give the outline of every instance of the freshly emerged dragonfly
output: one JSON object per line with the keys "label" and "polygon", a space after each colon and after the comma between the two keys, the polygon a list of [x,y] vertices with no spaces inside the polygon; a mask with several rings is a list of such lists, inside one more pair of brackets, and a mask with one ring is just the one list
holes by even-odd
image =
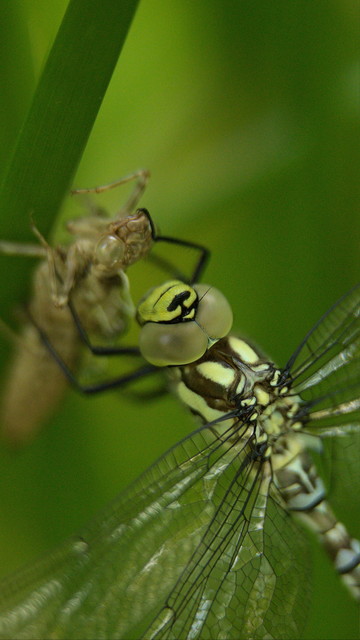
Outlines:
{"label": "freshly emerged dragonfly", "polygon": [[202,639],[243,639],[298,638],[305,622],[310,568],[306,561],[306,537],[299,520],[315,532],[352,596],[360,601],[360,545],[338,521],[326,499],[325,487],[312,461],[312,451],[321,452],[321,442],[332,437],[345,456],[345,443],[359,443],[360,415],[360,284],[339,300],[308,333],[283,368],[279,368],[252,344],[229,334],[232,312],[221,293],[206,285],[189,286],[174,280],[151,291],[137,308],[141,326],[140,343],[142,354],[157,366],[166,366],[179,397],[205,423],[169,450],[107,508],[98,519],[48,557],[0,584],[0,638]]}
{"label": "freshly emerged dragonfly", "polygon": [[[67,379],[50,351],[60,352],[65,371],[72,372],[78,368],[83,342],[96,355],[112,355],[122,353],[138,355],[138,348],[114,348],[114,341],[124,334],[135,312],[125,271],[132,265],[148,255],[154,243],[163,242],[179,244],[200,250],[199,269],[205,261],[207,252],[196,244],[157,234],[147,209],[134,209],[147,184],[149,171],[139,170],[109,185],[92,189],[77,190],[72,193],[102,192],[131,181],[136,181],[134,188],[123,208],[111,219],[99,208],[92,214],[67,223],[67,230],[75,240],[66,246],[50,247],[34,225],[33,230],[39,241],[37,245],[22,244],[0,241],[0,253],[42,258],[34,274],[32,298],[29,303],[21,337],[16,340],[17,346],[3,393],[1,422],[3,437],[13,444],[22,444],[32,437],[60,400],[67,386]],[[102,346],[93,346],[88,336],[103,342]],[[69,377],[73,382],[76,378],[69,373]],[[150,368],[145,365],[144,373]]]}

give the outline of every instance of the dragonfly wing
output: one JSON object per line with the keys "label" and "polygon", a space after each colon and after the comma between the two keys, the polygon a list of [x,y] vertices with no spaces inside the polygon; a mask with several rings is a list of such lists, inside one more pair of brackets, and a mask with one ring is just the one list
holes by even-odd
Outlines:
{"label": "dragonfly wing", "polygon": [[323,436],[339,435],[360,429],[360,286],[359,284],[337,302],[320,320],[308,334],[290,359],[284,370],[284,384],[291,380],[292,392],[301,396],[303,403],[298,418],[306,416],[307,428]]}
{"label": "dragonfly wing", "polygon": [[[237,423],[220,437],[212,425],[203,427],[171,449],[108,508],[106,512],[77,538],[70,541],[35,568],[16,575],[0,585],[0,638],[82,638],[150,638],[297,638],[302,620],[297,621],[295,611],[303,619],[306,610],[298,604],[302,598],[303,575],[306,570],[303,559],[301,535],[274,494],[269,463],[253,460],[250,445],[239,440],[244,425]],[[302,559],[296,566],[296,556]]]}
{"label": "dragonfly wing", "polygon": [[302,534],[282,506],[271,482],[271,475],[268,463],[259,466],[254,462],[239,463],[236,455],[223,474],[213,494],[214,514],[206,529],[204,534],[162,609],[146,632],[144,638],[175,640],[181,638],[222,639],[298,638],[304,623],[308,594],[303,588],[308,569],[307,557]]}
{"label": "dragonfly wing", "polygon": [[[342,510],[352,508],[349,506],[353,501],[354,495],[358,495],[360,490],[360,471],[359,462],[360,440],[360,430],[357,432],[351,432],[344,437],[344,434],[325,439],[322,444],[322,475],[325,479],[325,483],[328,489],[328,494],[331,495],[331,503],[336,513],[342,514]],[[354,521],[356,515],[352,510]]]}
{"label": "dragonfly wing", "polygon": [[14,575],[0,584],[0,638],[115,638],[130,637],[131,628],[157,605],[161,604],[199,540],[206,522],[212,516],[206,512],[212,506],[201,493],[201,478],[207,470],[207,457],[214,445],[215,437],[208,445],[201,431],[177,446],[166,454],[131,486],[95,521],[77,538],[69,541],[54,554],[25,571]]}

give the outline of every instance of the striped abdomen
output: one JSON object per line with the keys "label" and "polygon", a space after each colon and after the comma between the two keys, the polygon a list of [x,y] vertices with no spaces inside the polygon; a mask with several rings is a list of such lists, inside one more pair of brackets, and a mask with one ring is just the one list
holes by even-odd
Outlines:
{"label": "striped abdomen", "polygon": [[286,462],[286,466],[278,469],[275,473],[275,481],[286,503],[289,510],[296,512],[299,518],[307,527],[315,532],[333,563],[338,573],[354,598],[360,601],[360,542],[350,536],[345,527],[336,517],[326,499],[326,492],[324,486],[313,465],[308,454],[304,451],[295,455],[292,460]]}

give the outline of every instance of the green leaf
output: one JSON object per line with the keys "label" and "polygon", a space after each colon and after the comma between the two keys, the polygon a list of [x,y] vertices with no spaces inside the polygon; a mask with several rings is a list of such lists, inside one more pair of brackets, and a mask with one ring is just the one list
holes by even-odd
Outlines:
{"label": "green leaf", "polygon": [[[0,191],[1,237],[7,239],[25,240],[31,238],[29,221],[31,214],[42,232],[46,235],[57,212],[81,157],[123,45],[137,5],[137,0],[91,0],[71,0],[48,58],[23,127],[20,133]],[[18,298],[23,286],[21,275],[17,270],[17,277],[11,280],[11,292],[14,299]]]}

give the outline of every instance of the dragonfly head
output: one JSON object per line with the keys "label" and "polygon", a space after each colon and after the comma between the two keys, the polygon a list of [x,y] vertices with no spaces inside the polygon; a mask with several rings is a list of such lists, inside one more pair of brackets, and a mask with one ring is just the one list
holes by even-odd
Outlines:
{"label": "dragonfly head", "polygon": [[222,293],[215,288],[204,284],[189,285],[178,280],[172,280],[150,290],[139,303],[137,311],[137,319],[142,328],[139,341],[140,351],[146,360],[157,366],[184,365],[198,360],[214,342],[227,335],[231,328],[233,319],[231,307]]}

